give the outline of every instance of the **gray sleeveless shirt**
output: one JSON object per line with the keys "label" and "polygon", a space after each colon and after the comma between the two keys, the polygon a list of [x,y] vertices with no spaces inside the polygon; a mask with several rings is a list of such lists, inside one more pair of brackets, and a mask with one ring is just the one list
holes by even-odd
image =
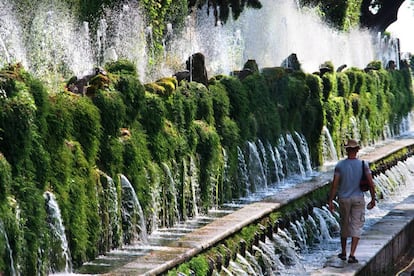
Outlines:
{"label": "gray sleeveless shirt", "polygon": [[[344,159],[339,161],[335,167],[335,175],[339,177],[338,198],[347,198],[354,197],[363,196],[363,192],[359,189],[359,182],[362,175],[362,160],[358,159]],[[368,162],[364,161],[365,166],[366,170],[370,172],[369,169]]]}

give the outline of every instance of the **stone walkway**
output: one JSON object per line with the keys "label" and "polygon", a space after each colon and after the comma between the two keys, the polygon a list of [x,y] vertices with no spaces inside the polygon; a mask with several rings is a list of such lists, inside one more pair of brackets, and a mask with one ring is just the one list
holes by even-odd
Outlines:
{"label": "stone walkway", "polygon": [[316,271],[310,275],[314,276],[343,275],[375,275],[370,271],[378,271],[377,275],[393,275],[389,269],[389,265],[397,262],[402,253],[406,251],[406,247],[414,242],[414,196],[413,194],[392,210],[383,218],[377,223],[371,226],[369,230],[363,233],[357,249],[357,258],[360,262],[356,264],[349,264],[345,261],[340,260],[338,257],[334,256],[326,262],[325,267]]}
{"label": "stone walkway", "polygon": [[[148,254],[138,257],[133,261],[105,275],[157,275],[168,270],[198,254],[205,249],[210,247],[258,219],[265,216],[287,203],[296,199],[320,186],[327,185],[332,177],[332,172],[322,174],[317,178],[290,189],[281,192],[263,201],[248,205],[226,216],[219,218],[207,225],[198,229],[171,243],[166,246],[161,246],[155,250],[151,250]],[[403,224],[407,224],[414,218],[414,195],[410,201],[400,206],[401,210],[391,214],[365,234],[358,248],[361,263],[350,265],[335,258],[327,262],[327,267],[312,275],[355,275],[378,254],[381,249],[400,231]],[[365,160],[372,162],[405,146],[414,144],[413,138],[394,141],[361,156]]]}

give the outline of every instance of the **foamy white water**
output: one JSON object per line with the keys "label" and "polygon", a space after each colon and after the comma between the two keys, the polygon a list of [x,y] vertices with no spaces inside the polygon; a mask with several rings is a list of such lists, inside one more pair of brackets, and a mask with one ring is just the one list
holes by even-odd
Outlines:
{"label": "foamy white water", "polygon": [[295,1],[289,0],[274,1],[270,0],[262,0],[263,8],[259,10],[253,9],[247,9],[242,13],[237,21],[230,19],[225,25],[214,26],[214,18],[211,12],[208,18],[205,8],[190,17],[186,28],[181,37],[174,40],[171,55],[178,56],[180,60],[185,60],[190,53],[199,52],[204,53],[210,74],[227,74],[234,70],[239,70],[248,59],[255,59],[260,67],[280,66],[291,53],[296,53],[304,71],[309,72],[318,71],[319,65],[327,61],[332,61],[336,67],[346,63],[349,67],[353,66],[363,68],[371,61],[375,60],[379,56],[371,33],[367,30],[355,29],[348,32],[340,32],[328,26],[311,9],[299,10],[296,5]]}

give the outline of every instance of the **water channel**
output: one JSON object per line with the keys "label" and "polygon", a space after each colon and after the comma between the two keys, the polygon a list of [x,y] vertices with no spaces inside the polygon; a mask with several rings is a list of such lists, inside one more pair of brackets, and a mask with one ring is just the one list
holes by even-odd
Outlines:
{"label": "water channel", "polygon": [[[338,214],[331,214],[325,205],[320,208],[315,207],[308,218],[301,217],[284,229],[280,229],[274,234],[272,239],[267,238],[253,249],[254,256],[248,252],[243,256],[239,254],[235,260],[231,260],[227,267],[222,267],[220,271],[214,271],[214,275],[307,275],[323,266],[329,258],[336,255],[340,247],[338,235],[339,226],[337,220]],[[207,215],[200,215],[193,219],[178,223],[173,228],[161,228],[148,235],[147,242],[130,245],[126,245],[121,248],[110,252],[104,256],[100,256],[95,260],[85,264],[77,273],[90,273],[95,274],[106,273],[126,264],[141,256],[147,255],[151,252],[162,248],[191,232],[211,222],[216,218],[224,216],[250,203],[259,201],[271,195],[300,184],[303,180],[308,180],[323,174],[331,174],[332,164],[318,172],[300,169],[304,174],[300,176],[296,175],[282,181],[276,185],[272,184],[267,186],[266,192],[258,192],[228,204],[219,209],[210,210]],[[380,194],[380,200],[377,206],[366,213],[364,232],[377,222],[406,197],[414,193],[414,156],[384,172],[375,176],[374,181]],[[361,155],[375,150],[376,147],[366,147]],[[261,260],[266,265],[259,265],[257,260]]]}

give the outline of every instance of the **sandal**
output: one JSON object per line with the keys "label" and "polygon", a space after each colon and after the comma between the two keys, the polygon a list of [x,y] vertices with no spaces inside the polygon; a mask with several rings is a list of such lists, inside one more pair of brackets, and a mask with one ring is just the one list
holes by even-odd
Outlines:
{"label": "sandal", "polygon": [[350,255],[348,259],[348,263],[358,263],[358,260],[354,257],[356,256],[352,256]]}
{"label": "sandal", "polygon": [[343,254],[341,253],[337,255],[339,259],[340,258],[342,260],[346,260],[347,258],[346,259],[346,254]]}

